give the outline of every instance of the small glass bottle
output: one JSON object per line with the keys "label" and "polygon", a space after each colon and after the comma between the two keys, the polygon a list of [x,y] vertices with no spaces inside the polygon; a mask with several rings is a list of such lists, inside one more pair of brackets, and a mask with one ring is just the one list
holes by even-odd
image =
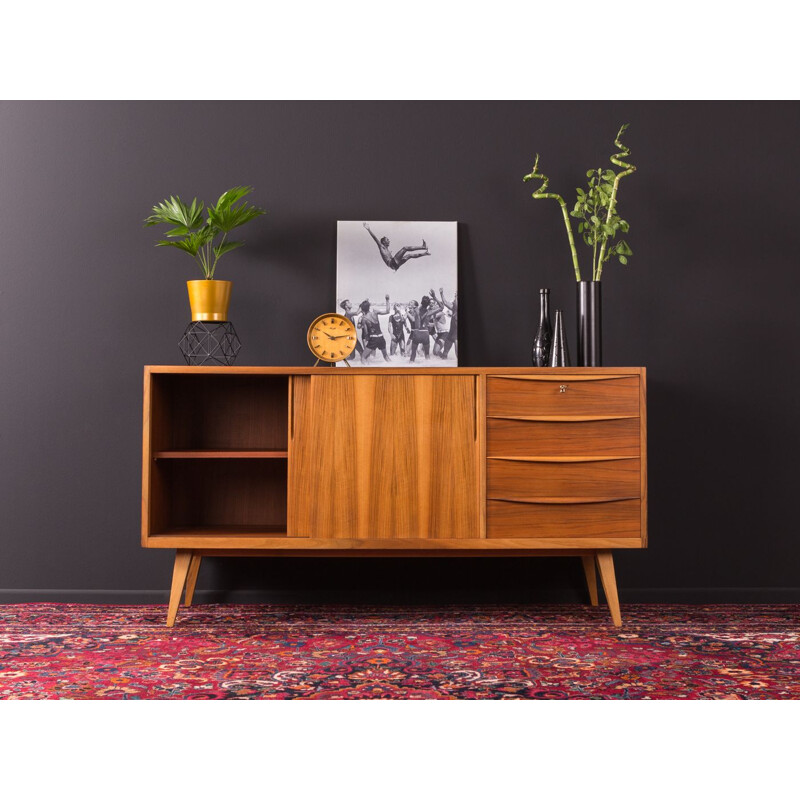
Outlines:
{"label": "small glass bottle", "polygon": [[534,340],[532,351],[532,360],[533,366],[539,367],[543,367],[547,366],[550,352],[552,337],[552,328],[550,320],[549,301],[549,297],[550,289],[540,289],[540,316],[539,327]]}

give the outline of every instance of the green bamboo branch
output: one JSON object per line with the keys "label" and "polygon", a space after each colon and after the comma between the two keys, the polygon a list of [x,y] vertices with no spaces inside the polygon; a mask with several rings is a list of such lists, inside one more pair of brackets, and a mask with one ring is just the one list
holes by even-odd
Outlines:
{"label": "green bamboo branch", "polygon": [[523,181],[536,180],[541,180],[542,184],[538,190],[533,192],[532,197],[535,199],[553,199],[557,201],[561,207],[568,238],[575,273],[577,281],[581,281],[581,275],[579,266],[577,250],[576,249],[566,204],[562,197],[555,193],[549,193],[545,191],[549,184],[549,178],[542,173],[537,171],[539,158],[538,152],[531,173],[523,177]]}
{"label": "green bamboo branch", "polygon": [[[636,167],[622,160],[629,157],[631,152],[627,146],[623,145],[620,138],[629,126],[627,123],[622,125],[613,144],[620,150],[609,158],[611,163],[623,169],[615,178],[609,204],[606,222],[607,225],[610,221],[615,208],[618,188],[621,179],[631,174],[636,171]],[[603,262],[608,238],[604,236],[597,264],[596,274],[593,276],[593,280],[600,281],[603,268]]]}

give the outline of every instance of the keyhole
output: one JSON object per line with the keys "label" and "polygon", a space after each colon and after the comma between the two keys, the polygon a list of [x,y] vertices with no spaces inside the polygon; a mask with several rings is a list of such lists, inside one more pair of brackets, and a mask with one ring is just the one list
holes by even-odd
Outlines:
{"label": "keyhole", "polygon": [[568,387],[568,385],[561,384],[559,388],[560,389],[560,393],[565,393]]}

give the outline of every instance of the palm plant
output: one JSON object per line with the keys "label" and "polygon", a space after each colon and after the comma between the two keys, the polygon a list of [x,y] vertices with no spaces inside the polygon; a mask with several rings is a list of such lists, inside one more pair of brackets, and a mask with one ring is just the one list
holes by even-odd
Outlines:
{"label": "palm plant", "polygon": [[174,247],[188,253],[194,258],[207,280],[213,280],[218,261],[225,254],[243,245],[243,241],[227,241],[228,233],[267,212],[241,199],[253,191],[253,187],[237,186],[222,194],[215,205],[206,207],[206,218],[203,217],[204,204],[195,198],[188,205],[177,196],[171,196],[153,207],[153,213],[145,219],[145,226],[164,224],[171,226],[165,235],[167,239],[159,241],[156,246]]}
{"label": "palm plant", "polygon": [[568,212],[566,203],[560,195],[546,191],[550,179],[538,170],[539,158],[537,154],[533,169],[523,180],[541,180],[543,185],[531,195],[536,199],[544,198],[557,200],[561,208],[572,257],[573,265],[577,281],[581,281],[581,273],[569,216],[579,219],[578,232],[591,250],[592,281],[600,281],[605,264],[615,255],[620,264],[626,265],[632,250],[624,239],[616,240],[617,232],[628,233],[630,224],[619,216],[617,208],[617,194],[621,179],[634,172],[637,168],[622,159],[630,157],[630,150],[619,139],[629,126],[625,123],[620,129],[613,144],[620,150],[609,158],[612,164],[621,168],[620,172],[600,169],[587,171],[588,185],[587,190],[577,189],[577,199],[572,211]]}

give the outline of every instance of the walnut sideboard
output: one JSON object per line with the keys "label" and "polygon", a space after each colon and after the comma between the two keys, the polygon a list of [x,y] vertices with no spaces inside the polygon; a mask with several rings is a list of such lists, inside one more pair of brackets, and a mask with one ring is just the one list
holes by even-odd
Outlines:
{"label": "walnut sideboard", "polygon": [[614,624],[621,624],[612,553],[615,548],[645,548],[647,541],[645,368],[312,368],[147,366],[144,375],[142,546],[177,550],[166,625],[173,626],[185,586],[185,604],[191,603],[201,559],[206,555],[516,556],[573,555],[582,557],[591,603],[597,605],[596,563]]}

